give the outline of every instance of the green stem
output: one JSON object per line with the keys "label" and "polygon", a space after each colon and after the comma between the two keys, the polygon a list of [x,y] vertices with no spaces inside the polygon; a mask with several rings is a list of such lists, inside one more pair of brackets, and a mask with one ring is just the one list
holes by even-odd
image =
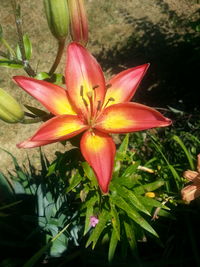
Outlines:
{"label": "green stem", "polygon": [[26,57],[25,49],[23,39],[22,22],[20,12],[20,6],[17,6],[16,1],[17,0],[12,0],[12,5],[14,13],[16,26],[18,35],[19,42],[19,46],[22,57],[22,62],[24,66],[24,69],[28,75],[32,77],[36,76],[36,74],[35,72],[30,65]]}
{"label": "green stem", "polygon": [[63,51],[64,51],[65,43],[65,39],[58,41],[58,48],[56,57],[54,62],[49,72],[50,77],[55,71],[59,64],[62,57]]}

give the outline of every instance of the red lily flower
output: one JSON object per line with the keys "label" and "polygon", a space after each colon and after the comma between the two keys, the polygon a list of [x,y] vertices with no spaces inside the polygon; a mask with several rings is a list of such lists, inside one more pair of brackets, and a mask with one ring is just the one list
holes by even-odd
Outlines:
{"label": "red lily flower", "polygon": [[20,148],[27,148],[36,147],[68,139],[85,131],[81,138],[80,145],[81,151],[85,159],[93,169],[95,173],[100,187],[103,193],[107,193],[112,175],[115,153],[115,145],[109,133],[125,133],[144,130],[155,127],[162,127],[170,125],[171,121],[156,110],[141,104],[129,102],[133,96],[149,65],[145,64],[140,66],[123,71],[110,80],[107,86],[106,85],[101,68],[95,59],[84,47],[77,43],[73,42],[68,46],[67,53],[66,72],[65,74],[67,90],[53,84],[31,78],[20,76],[15,76],[14,79],[20,87],[35,98],[55,116],[45,122],[31,138],[17,145]]}

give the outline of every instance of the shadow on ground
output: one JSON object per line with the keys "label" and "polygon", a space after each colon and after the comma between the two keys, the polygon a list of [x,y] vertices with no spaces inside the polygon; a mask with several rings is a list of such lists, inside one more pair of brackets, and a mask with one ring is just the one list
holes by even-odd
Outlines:
{"label": "shadow on ground", "polygon": [[[168,5],[162,1],[156,1],[160,2],[163,12],[167,14],[169,18],[168,22],[161,20],[158,24],[154,24],[145,17],[138,19],[133,18],[127,11],[123,10],[126,22],[133,26],[133,31],[123,46],[114,45],[108,50],[103,49],[97,56],[105,69],[111,67],[111,72],[116,73],[124,69],[148,62],[152,63],[142,83],[143,88],[138,91],[134,100],[156,107],[163,107],[168,105],[175,108],[191,112],[199,107],[199,99],[197,96],[198,92],[200,61],[200,50],[199,46],[200,40],[200,21],[199,16],[200,10],[198,10],[191,16],[191,20],[183,18],[170,9]],[[179,27],[179,31],[169,31],[172,24]],[[182,33],[180,29],[182,26],[186,31]]]}

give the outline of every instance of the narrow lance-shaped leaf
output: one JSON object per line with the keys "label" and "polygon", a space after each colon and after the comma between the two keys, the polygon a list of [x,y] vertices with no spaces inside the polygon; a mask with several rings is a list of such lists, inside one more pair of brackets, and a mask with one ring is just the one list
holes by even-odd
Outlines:
{"label": "narrow lance-shaped leaf", "polygon": [[137,251],[137,243],[136,239],[135,234],[132,223],[128,217],[128,220],[126,221],[124,221],[124,226],[126,234],[127,239],[131,249],[134,254],[134,256]]}
{"label": "narrow lance-shaped leaf", "polygon": [[159,188],[165,184],[166,183],[162,180],[157,180],[157,181],[147,184],[146,184],[136,187],[133,189],[136,194],[144,194],[144,193],[153,191]]}
{"label": "narrow lance-shaped leaf", "polygon": [[108,257],[108,261],[111,262],[114,256],[117,246],[118,242],[118,238],[115,230],[113,229],[110,240],[109,246]]}
{"label": "narrow lance-shaped leaf", "polygon": [[[32,45],[30,40],[27,34],[26,33],[23,37],[23,40],[25,51],[26,60],[30,60],[32,53]],[[19,60],[22,60],[22,56],[19,45],[17,45],[16,51],[16,55]]]}
{"label": "narrow lance-shaped leaf", "polygon": [[113,227],[116,233],[116,235],[118,239],[119,241],[120,239],[120,221],[119,216],[114,204],[113,205],[112,201],[110,201],[111,208],[112,224]]}
{"label": "narrow lance-shaped leaf", "polygon": [[84,231],[84,235],[88,232],[90,225],[90,218],[93,214],[93,208],[95,204],[97,201],[97,196],[95,195],[93,196],[88,200],[86,202],[86,206],[87,210],[86,211],[85,226]]}
{"label": "narrow lance-shaped leaf", "polygon": [[70,182],[70,185],[67,187],[66,192],[67,193],[74,189],[79,183],[80,185],[80,183],[82,179],[81,175],[78,173],[76,173],[72,178]]}
{"label": "narrow lance-shaped leaf", "polygon": [[16,69],[23,68],[23,65],[13,60],[5,59],[0,59],[0,66],[5,67],[12,68]]}
{"label": "narrow lance-shaped leaf", "polygon": [[111,198],[114,204],[126,212],[129,217],[139,225],[146,230],[155,236],[158,237],[157,233],[155,231],[147,221],[135,210],[128,204],[127,203],[123,198],[115,194],[113,194],[112,193]]}
{"label": "narrow lance-shaped leaf", "polygon": [[150,216],[150,214],[145,207],[138,199],[134,193],[130,190],[129,190],[123,186],[119,185],[116,183],[115,182],[114,187],[119,195],[125,199],[126,199],[128,203],[132,204],[134,206],[139,210],[145,213]]}

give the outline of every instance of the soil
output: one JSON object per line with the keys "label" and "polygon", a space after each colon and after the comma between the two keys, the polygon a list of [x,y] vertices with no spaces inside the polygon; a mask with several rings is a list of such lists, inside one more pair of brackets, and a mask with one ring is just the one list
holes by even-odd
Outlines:
{"label": "soil", "polygon": [[[199,39],[199,33],[197,29],[199,21],[199,15],[200,5],[198,1],[187,0],[147,0],[143,1],[137,0],[117,0],[113,1],[103,0],[86,0],[87,10],[89,20],[90,36],[89,49],[98,59],[102,65],[107,78],[125,68],[151,61],[151,67],[140,87],[139,92],[136,96],[136,101],[155,106],[163,106],[170,105],[184,109],[193,105],[198,101],[194,98],[187,102],[191,94],[188,94],[191,78],[198,77],[197,68],[199,71],[199,51],[197,43]],[[48,72],[55,56],[57,43],[49,31],[43,9],[43,1],[33,0],[20,1],[24,33],[28,33],[33,45],[33,53],[30,65],[38,72],[44,71]],[[6,124],[0,120],[0,148],[8,151],[14,155],[22,164],[27,162],[27,154],[31,159],[33,164],[36,168],[40,166],[40,161],[38,155],[38,149],[25,150],[16,148],[16,144],[30,137],[40,125]],[[11,94],[22,104],[38,106],[37,102],[14,84],[11,76],[18,75],[27,75],[24,71],[19,69],[13,70],[1,67],[0,86]],[[0,23],[3,27],[4,37],[15,50],[17,42],[17,36],[10,1],[0,0]],[[12,168],[11,157],[4,152],[0,150],[0,172]],[[43,151],[50,160],[54,158],[56,149],[62,151],[66,148],[60,144],[54,144],[43,147]],[[65,61],[64,55],[57,72],[63,74]],[[0,51],[5,51],[4,47],[0,43]]]}

